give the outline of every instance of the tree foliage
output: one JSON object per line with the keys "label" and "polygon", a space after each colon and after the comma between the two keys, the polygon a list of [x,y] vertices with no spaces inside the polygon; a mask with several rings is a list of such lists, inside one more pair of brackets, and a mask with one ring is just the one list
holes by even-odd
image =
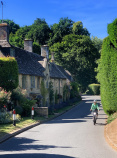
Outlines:
{"label": "tree foliage", "polygon": [[91,39],[95,47],[96,49],[97,47],[98,52],[101,53],[101,51],[103,40],[96,37],[93,37],[92,35]]}
{"label": "tree foliage", "polygon": [[15,34],[11,33],[9,37],[9,42],[13,45],[17,47],[24,48],[24,40],[26,37],[26,36],[30,29],[30,26],[23,26],[25,27],[21,27]]}
{"label": "tree foliage", "polygon": [[75,23],[74,22],[72,30],[73,34],[78,35],[83,35],[90,36],[90,34],[86,28],[83,28],[83,23],[80,21],[79,21]]}
{"label": "tree foliage", "polygon": [[51,26],[51,30],[49,42],[49,45],[53,45],[53,44],[61,41],[64,36],[69,34],[72,33],[72,27],[74,22],[70,19],[66,18],[61,18],[58,24],[56,23],[52,25]]}
{"label": "tree foliage", "polygon": [[63,37],[62,42],[55,43],[51,48],[52,49],[50,50],[55,52],[55,61],[61,65],[65,68],[70,71],[73,76],[83,89],[85,89],[88,85],[89,84],[95,82],[95,75],[94,68],[98,66],[96,65],[95,61],[99,58],[99,54],[97,50],[94,46],[89,36],[82,36],[70,34],[71,35],[65,35],[67,36]]}
{"label": "tree foliage", "polygon": [[36,18],[38,19],[33,22],[35,23],[31,25],[30,28],[29,32],[27,33],[26,37],[30,39],[30,37],[33,41],[37,42],[36,41],[41,45],[45,44],[45,42],[46,44],[48,39],[49,41],[49,37],[50,29],[48,25],[45,20],[46,19],[42,19]]}
{"label": "tree foliage", "polygon": [[9,57],[1,57],[0,60],[0,87],[4,88],[6,91],[11,91],[16,88],[17,88],[18,84],[18,69],[17,60],[16,62],[15,58]]}
{"label": "tree foliage", "polygon": [[115,112],[116,111],[117,111],[117,76],[117,51],[116,46],[117,44],[116,37],[117,39],[116,34],[117,33],[113,34],[114,29],[115,30],[117,30],[117,19],[114,19],[116,20],[112,23],[108,25],[108,31],[109,35],[108,37],[104,39],[102,47],[101,56],[101,58],[99,62],[98,69],[98,75],[97,77],[100,83],[101,87],[100,86],[101,94],[101,99],[104,110],[107,114],[110,114]]}
{"label": "tree foliage", "polygon": [[10,36],[9,40],[12,45],[22,48],[24,48],[24,40],[25,38],[30,39],[31,39],[36,43],[37,43],[34,47],[34,49],[33,49],[35,52],[36,53],[40,51],[40,48],[37,52],[37,46],[45,44],[49,39],[50,28],[49,27],[45,20],[46,19],[41,19],[37,18],[31,26],[26,26],[22,27],[18,30],[17,31],[16,33],[15,31],[15,35],[13,31],[10,35]]}

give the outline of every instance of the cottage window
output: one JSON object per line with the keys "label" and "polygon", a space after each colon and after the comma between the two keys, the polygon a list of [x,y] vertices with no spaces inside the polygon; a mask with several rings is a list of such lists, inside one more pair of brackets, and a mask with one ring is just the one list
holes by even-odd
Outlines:
{"label": "cottage window", "polygon": [[31,88],[35,88],[35,76],[30,76],[31,84]]}
{"label": "cottage window", "polygon": [[22,88],[25,89],[26,89],[26,75],[22,75]]}
{"label": "cottage window", "polygon": [[40,85],[40,77],[37,77],[37,89],[39,89]]}

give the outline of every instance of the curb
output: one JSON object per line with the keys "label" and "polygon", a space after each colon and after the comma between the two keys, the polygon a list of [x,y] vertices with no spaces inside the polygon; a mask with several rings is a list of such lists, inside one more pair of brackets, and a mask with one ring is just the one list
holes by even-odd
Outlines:
{"label": "curb", "polygon": [[78,106],[81,102],[81,100],[78,104],[74,105],[71,107],[69,108],[71,109],[66,110],[63,112],[59,113],[54,116],[50,118],[48,118],[44,120],[34,124],[21,129],[17,131],[12,133],[13,134],[7,134],[0,139],[0,144],[13,137],[21,133],[34,127],[47,122],[53,120],[53,119],[58,117],[67,112],[76,106]]}

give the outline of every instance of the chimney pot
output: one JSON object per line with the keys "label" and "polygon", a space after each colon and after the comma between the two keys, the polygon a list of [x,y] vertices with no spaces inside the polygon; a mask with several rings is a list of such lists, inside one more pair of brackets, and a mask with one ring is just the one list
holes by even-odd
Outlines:
{"label": "chimney pot", "polygon": [[51,62],[54,63],[54,52],[52,52],[51,55]]}
{"label": "chimney pot", "polygon": [[33,52],[33,40],[31,39],[25,39],[24,42],[24,50],[31,52]]}
{"label": "chimney pot", "polygon": [[1,41],[5,41],[9,42],[9,25],[6,23],[1,23],[0,26],[0,41],[3,40]]}
{"label": "chimney pot", "polygon": [[45,58],[49,59],[49,46],[47,45],[42,45],[41,48],[41,56],[45,57]]}

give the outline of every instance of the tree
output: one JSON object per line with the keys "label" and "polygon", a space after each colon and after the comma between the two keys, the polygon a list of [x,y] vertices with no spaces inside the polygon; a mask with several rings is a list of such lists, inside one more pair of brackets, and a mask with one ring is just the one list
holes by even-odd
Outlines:
{"label": "tree", "polygon": [[73,34],[78,35],[83,35],[90,36],[90,34],[86,28],[83,28],[83,23],[80,21],[79,21],[75,23],[74,22],[72,30]]}
{"label": "tree", "polygon": [[42,19],[36,18],[38,19],[34,21],[34,24],[32,24],[30,29],[26,36],[26,37],[30,39],[30,37],[33,41],[37,42],[37,40],[39,44],[42,45],[47,43],[47,41],[49,38],[50,29],[48,25],[45,20],[46,19]]}
{"label": "tree", "polygon": [[38,54],[41,55],[41,49],[40,45],[36,42],[33,42],[33,52]]}
{"label": "tree", "polygon": [[103,107],[104,111],[108,114],[111,114],[117,111],[117,48],[117,19],[115,19],[112,23],[108,25],[108,30],[109,36],[104,39],[102,47],[101,56],[100,60],[99,61],[98,69],[98,73],[97,77],[100,83],[101,96],[101,100]]}
{"label": "tree", "polygon": [[61,18],[58,24],[56,23],[52,25],[51,26],[51,30],[49,42],[49,45],[51,45],[58,42],[62,42],[61,41],[64,36],[69,34],[72,33],[72,27],[74,22],[70,19],[66,18]]}
{"label": "tree", "polygon": [[[8,19],[4,20],[4,22],[9,24],[9,35],[12,31],[13,35],[19,28],[20,30],[20,26],[13,21]],[[2,23],[2,20],[0,20],[0,23]]]}
{"label": "tree", "polygon": [[97,49],[100,54],[101,51],[103,40],[93,36],[92,35],[91,39],[93,43]]}
{"label": "tree", "polygon": [[29,31],[30,30],[30,26],[26,26],[22,27],[15,32],[17,33],[13,34],[12,31],[9,37],[9,40],[10,44],[11,44],[17,47],[24,48],[24,40],[26,36],[26,35]]}
{"label": "tree", "polygon": [[16,62],[15,58],[11,57],[1,57],[0,60],[0,87],[4,88],[6,91],[11,91],[16,88],[17,88],[18,84],[18,69],[17,60]]}
{"label": "tree", "polygon": [[89,36],[82,36],[70,34],[71,35],[65,35],[67,36],[63,37],[62,42],[55,43],[51,48],[52,49],[50,50],[55,52],[55,61],[62,66],[71,72],[71,73],[75,79],[79,84],[82,88],[84,91],[88,85],[89,84],[95,82],[96,82],[95,77],[96,73],[94,72],[94,68],[98,66],[96,65],[95,61],[99,58],[99,54],[97,50],[94,46]]}
{"label": "tree", "polygon": [[39,48],[40,45],[46,44],[49,38],[50,29],[45,20],[46,19],[42,19],[36,18],[38,19],[33,22],[35,23],[30,26],[26,26],[22,27],[15,32],[15,34],[14,34],[11,32],[9,39],[10,43],[15,46],[22,48],[24,48],[24,41],[25,37],[27,39],[32,39],[35,43],[33,49],[35,53],[40,52],[40,50],[37,50],[37,46]]}

